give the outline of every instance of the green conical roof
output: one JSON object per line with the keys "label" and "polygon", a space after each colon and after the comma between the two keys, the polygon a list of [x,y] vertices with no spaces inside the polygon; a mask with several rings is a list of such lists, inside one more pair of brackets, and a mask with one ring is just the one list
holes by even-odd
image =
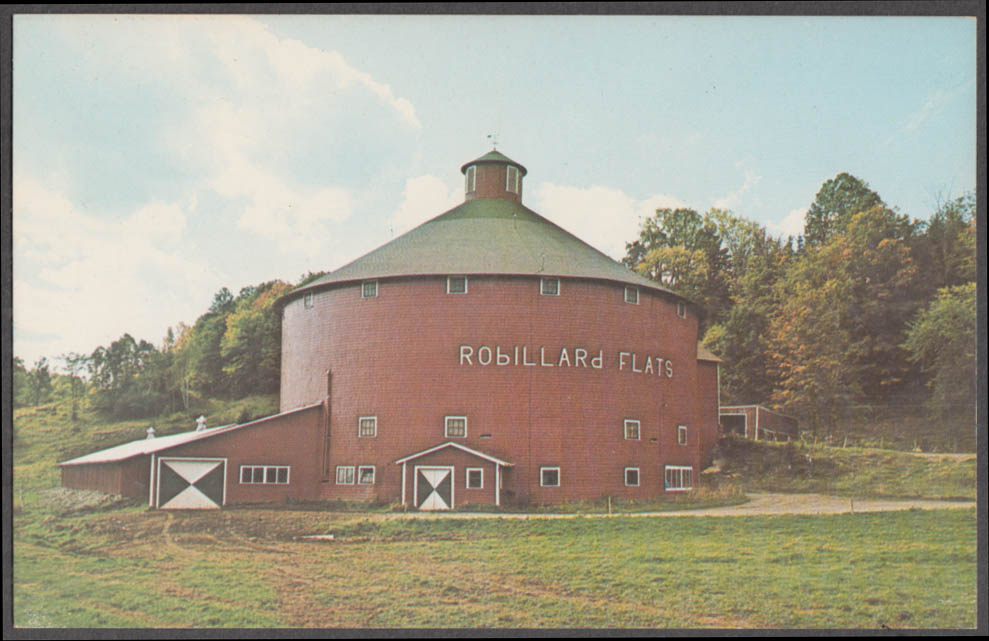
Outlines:
{"label": "green conical roof", "polygon": [[492,149],[490,152],[472,161],[465,163],[460,169],[463,174],[468,166],[487,163],[510,164],[518,167],[523,177],[527,174],[527,169],[519,163],[509,158],[495,149]]}
{"label": "green conical roof", "polygon": [[635,273],[591,246],[517,202],[500,198],[474,198],[432,219],[360,258],[295,290],[292,294],[335,283],[405,276],[445,275],[517,275],[601,279],[672,293],[660,285]]}

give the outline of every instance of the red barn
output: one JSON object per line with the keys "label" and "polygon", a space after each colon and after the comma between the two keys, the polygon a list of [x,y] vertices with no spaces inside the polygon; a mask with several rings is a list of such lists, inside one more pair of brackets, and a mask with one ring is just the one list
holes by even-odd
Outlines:
{"label": "red barn", "polygon": [[[542,504],[603,497],[646,498],[690,489],[708,458],[718,433],[717,358],[698,347],[698,308],[685,298],[631,271],[521,204],[525,168],[495,150],[464,165],[466,201],[347,265],[291,292],[282,299],[282,353],[280,415],[156,451],[159,463],[148,462],[145,492],[160,482],[163,457],[223,461],[224,495],[226,503],[304,498],[388,501],[423,509],[450,509],[465,505]],[[90,456],[63,463],[63,472],[86,461]]]}

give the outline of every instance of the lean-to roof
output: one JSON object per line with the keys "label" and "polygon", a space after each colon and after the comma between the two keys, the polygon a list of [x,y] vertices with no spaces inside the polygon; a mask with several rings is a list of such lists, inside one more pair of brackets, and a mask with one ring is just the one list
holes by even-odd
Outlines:
{"label": "lean-to roof", "polygon": [[242,424],[231,424],[209,428],[199,431],[193,431],[137,440],[125,443],[109,448],[84,455],[58,464],[60,466],[117,462],[137,456],[151,454],[191,442],[211,437],[234,430],[247,427],[302,411],[317,407],[322,403],[316,403],[246,423]]}

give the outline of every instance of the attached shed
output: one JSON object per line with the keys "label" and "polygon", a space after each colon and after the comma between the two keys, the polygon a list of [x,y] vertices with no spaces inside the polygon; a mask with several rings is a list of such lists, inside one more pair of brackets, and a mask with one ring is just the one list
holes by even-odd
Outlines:
{"label": "attached shed", "polygon": [[736,405],[732,406],[721,406],[719,410],[721,434],[734,434],[755,440],[784,441],[795,440],[798,436],[798,423],[796,419],[774,411],[759,405]]}
{"label": "attached shed", "polygon": [[323,403],[318,403],[243,424],[235,424],[133,441],[60,463],[63,487],[89,489],[136,498],[147,498],[149,506],[167,509],[216,509],[228,503],[245,503],[314,498],[321,480],[322,452],[310,446],[319,440],[322,433]]}

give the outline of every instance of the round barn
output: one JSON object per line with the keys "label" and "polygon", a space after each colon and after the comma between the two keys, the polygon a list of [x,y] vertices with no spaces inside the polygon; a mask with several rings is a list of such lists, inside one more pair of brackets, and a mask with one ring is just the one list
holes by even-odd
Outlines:
{"label": "round barn", "polygon": [[[128,468],[153,507],[211,507],[231,503],[285,500],[376,500],[421,509],[453,509],[466,505],[548,504],[605,497],[646,498],[690,489],[718,436],[718,359],[698,345],[698,306],[628,269],[521,204],[526,168],[496,150],[464,165],[465,202],[367,254],[283,297],[280,414],[248,424],[201,429],[157,450],[155,443],[183,435],[143,440],[119,466],[121,487]],[[86,467],[114,465],[99,452],[62,464],[64,484],[85,487]],[[211,497],[191,480],[202,472],[213,479]],[[199,493],[175,503],[191,486]],[[160,487],[168,477],[168,497]]]}

